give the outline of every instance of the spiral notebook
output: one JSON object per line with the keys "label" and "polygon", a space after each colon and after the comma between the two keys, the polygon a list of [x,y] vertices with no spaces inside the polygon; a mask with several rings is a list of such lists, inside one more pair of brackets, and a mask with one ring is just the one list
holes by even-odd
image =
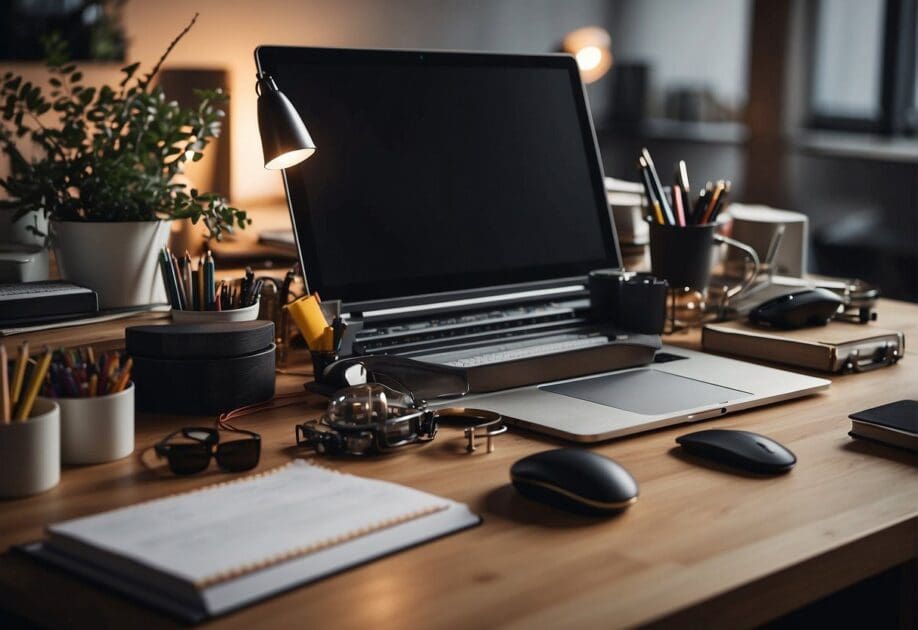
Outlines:
{"label": "spiral notebook", "polygon": [[280,592],[391,553],[479,524],[480,518],[462,504],[396,484],[343,474],[297,460],[287,465],[249,477],[100,514],[66,521],[47,527],[47,540],[24,547],[25,551],[192,623],[222,614]]}

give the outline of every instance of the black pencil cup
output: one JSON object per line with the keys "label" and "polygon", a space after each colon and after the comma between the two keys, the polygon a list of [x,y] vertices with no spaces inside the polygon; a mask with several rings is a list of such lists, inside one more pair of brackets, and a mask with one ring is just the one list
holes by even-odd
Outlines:
{"label": "black pencil cup", "polygon": [[690,288],[704,292],[710,279],[715,230],[718,225],[714,223],[701,225],[678,226],[666,225],[649,221],[651,264],[653,275],[667,281],[672,288]]}
{"label": "black pencil cup", "polygon": [[323,381],[322,376],[327,367],[339,359],[338,353],[330,351],[310,351],[313,368],[314,381],[321,382]]}

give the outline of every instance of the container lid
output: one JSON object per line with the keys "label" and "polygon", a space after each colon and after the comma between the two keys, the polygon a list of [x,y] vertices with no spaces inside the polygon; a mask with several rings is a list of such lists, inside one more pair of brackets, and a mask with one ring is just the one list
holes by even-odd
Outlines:
{"label": "container lid", "polygon": [[196,359],[238,357],[262,351],[274,343],[274,325],[272,321],[256,320],[257,321],[132,326],[126,329],[126,349],[131,356],[163,359]]}

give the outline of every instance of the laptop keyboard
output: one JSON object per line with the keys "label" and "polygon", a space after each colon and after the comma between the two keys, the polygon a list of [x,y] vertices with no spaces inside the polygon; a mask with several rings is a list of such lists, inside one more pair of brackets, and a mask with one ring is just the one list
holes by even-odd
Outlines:
{"label": "laptop keyboard", "polygon": [[546,304],[522,306],[503,309],[365,328],[356,336],[354,348],[356,352],[370,354],[408,351],[442,347],[444,345],[471,342],[481,339],[509,337],[551,329],[560,325],[578,324],[585,321],[575,313],[575,305],[570,303],[562,304]]}
{"label": "laptop keyboard", "polygon": [[549,354],[574,350],[608,344],[610,340],[605,336],[592,336],[553,343],[545,343],[528,347],[498,350],[478,355],[446,361],[446,365],[465,368],[517,360]]}

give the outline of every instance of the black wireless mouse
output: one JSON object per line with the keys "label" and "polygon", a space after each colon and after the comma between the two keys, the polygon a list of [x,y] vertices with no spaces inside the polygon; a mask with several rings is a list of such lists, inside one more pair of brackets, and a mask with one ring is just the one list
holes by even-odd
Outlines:
{"label": "black wireless mouse", "polygon": [[779,296],[766,301],[755,308],[749,313],[749,320],[755,325],[784,329],[793,329],[811,326],[825,325],[837,312],[843,301],[838,295],[826,289],[820,288],[813,288]]}
{"label": "black wireless mouse", "polygon": [[796,456],[781,444],[765,436],[750,432],[737,430],[713,429],[700,431],[678,437],[676,441],[690,454],[746,470],[754,473],[769,474],[783,473],[789,471],[796,463]]}
{"label": "black wireless mouse", "polygon": [[611,459],[586,450],[571,448],[565,448],[538,453],[519,460],[511,467],[510,474],[513,485],[525,497],[565,510],[582,514],[601,515],[619,512],[637,501],[638,484],[628,471]]}

